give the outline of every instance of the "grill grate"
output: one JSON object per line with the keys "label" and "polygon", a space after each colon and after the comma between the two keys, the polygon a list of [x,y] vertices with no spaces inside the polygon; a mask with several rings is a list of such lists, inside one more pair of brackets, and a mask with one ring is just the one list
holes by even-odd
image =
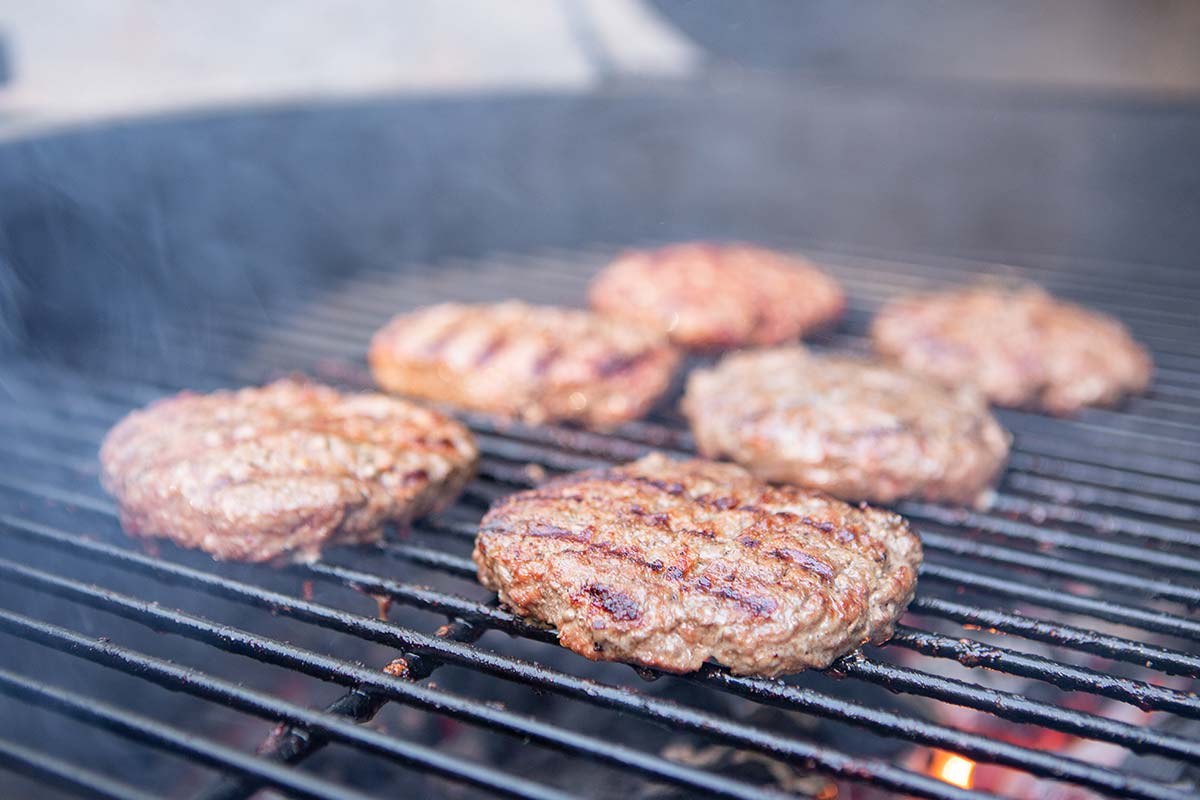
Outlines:
{"label": "grill grate", "polygon": [[[1045,283],[1052,291],[1117,312],[1157,353],[1155,392],[1120,411],[1092,410],[1071,421],[1003,411],[1016,440],[1010,470],[989,513],[965,512],[912,501],[897,508],[917,523],[928,551],[917,598],[891,644],[842,659],[829,675],[774,681],[733,676],[716,668],[636,686],[627,667],[589,664],[552,646],[553,636],[492,605],[474,584],[469,551],[479,513],[493,499],[555,473],[635,458],[652,448],[687,454],[692,440],[669,407],[606,436],[553,426],[502,425],[480,415],[464,414],[484,450],[480,474],[456,509],[379,548],[331,553],[327,562],[282,570],[221,564],[166,546],[155,556],[131,548],[95,478],[95,449],[108,426],[134,406],[182,387],[209,389],[299,369],[352,388],[370,385],[362,358],[372,330],[397,310],[446,299],[483,300],[518,295],[533,301],[578,304],[586,279],[611,253],[597,248],[366,274],[286,308],[230,308],[198,330],[167,329],[153,342],[129,341],[103,370],[10,363],[0,384],[0,491],[7,544],[0,562],[0,691],[26,708],[49,709],[74,731],[101,729],[202,766],[217,782],[193,787],[205,799],[245,797],[265,785],[299,797],[360,797],[364,789],[321,770],[290,766],[331,745],[506,796],[557,797],[573,793],[572,782],[500,768],[498,760],[450,753],[361,724],[391,703],[511,736],[580,763],[717,797],[761,797],[782,793],[752,780],[670,760],[651,748],[557,721],[531,700],[520,711],[494,705],[477,684],[455,684],[453,674],[481,675],[520,694],[547,693],[559,707],[647,721],[670,732],[770,756],[797,768],[915,796],[949,798],[969,794],[899,762],[743,718],[748,709],[771,707],[852,726],[871,735],[932,747],[1119,797],[1194,797],[1196,786],[1144,777],[1116,762],[1104,763],[1038,747],[1037,731],[1047,730],[1187,763],[1200,761],[1200,741],[1158,721],[1200,719],[1197,695],[1200,587],[1200,357],[1194,351],[1199,286],[1180,270],[1140,266],[1133,284],[1124,265],[1041,262],[1037,268],[991,267],[967,259],[931,258],[912,265],[860,254],[815,252],[845,283],[852,299],[849,332],[830,335],[816,345],[863,350],[862,326],[877,303],[894,293],[954,283],[981,269]],[[205,706],[284,724],[256,754],[125,702],[30,672],[40,663],[63,663],[52,651],[195,698]],[[321,711],[284,698],[273,684],[254,689],[210,666],[186,667],[160,657],[129,629],[168,632],[167,655],[217,652],[253,662],[345,690]],[[146,791],[78,758],[0,738],[0,763],[82,795],[144,798]],[[1014,738],[928,716],[951,707],[1020,726]],[[910,702],[883,707],[855,692],[879,686]],[[402,606],[385,619],[364,611],[362,594]],[[121,644],[102,638],[116,617],[132,623]],[[338,649],[345,640],[378,661],[366,668]],[[427,611],[451,621],[430,635]],[[401,655],[388,673],[376,668]]]}

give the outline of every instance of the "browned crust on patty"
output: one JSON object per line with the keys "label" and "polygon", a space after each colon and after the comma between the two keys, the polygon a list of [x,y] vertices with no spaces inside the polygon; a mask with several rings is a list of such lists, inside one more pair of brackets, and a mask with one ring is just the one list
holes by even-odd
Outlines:
{"label": "browned crust on patty", "polygon": [[838,283],[807,260],[746,244],[683,243],[652,250],[635,250],[624,253],[595,277],[589,291],[590,305],[599,312],[650,325],[669,334],[673,342],[688,349],[708,350],[750,345],[776,344],[793,339],[838,320],[845,311],[845,296]]}
{"label": "browned crust on patty", "polygon": [[182,546],[203,549],[222,561],[315,560],[326,545],[378,540],[386,523],[402,524],[451,504],[473,473],[478,454],[471,433],[459,423],[429,409],[381,394],[342,394],[330,388],[298,380],[282,380],[263,387],[203,394],[183,393],[156,402],[123,418],[106,436],[100,452],[103,485],[118,501],[125,530],[138,537],[169,539]]}
{"label": "browned crust on patty", "polygon": [[665,337],[648,329],[607,319],[586,311],[508,302],[486,305],[441,304],[398,316],[377,332],[370,346],[369,361],[376,382],[386,390],[518,419],[533,424],[562,420],[575,421],[595,429],[606,429],[643,415],[669,386],[680,357]]}
{"label": "browned crust on patty", "polygon": [[481,582],[517,613],[556,627],[563,645],[591,659],[624,661],[674,672],[692,672],[711,659],[739,674],[776,676],[808,668],[821,668],[868,641],[881,643],[891,636],[894,624],[912,598],[922,555],[920,541],[900,516],[868,507],[856,508],[814,491],[765,485],[737,466],[701,460],[675,462],[658,453],[621,467],[570,475],[499,501],[483,519],[473,555]]}
{"label": "browned crust on patty", "polygon": [[876,351],[908,368],[950,385],[973,383],[997,405],[1040,409],[1053,414],[1068,415],[1086,406],[1114,405],[1126,395],[1145,391],[1151,380],[1152,362],[1148,351],[1133,340],[1126,328],[1115,318],[1056,299],[1037,287],[1020,288],[977,287],[901,298],[888,303],[871,324],[871,338]]}
{"label": "browned crust on patty", "polygon": [[799,346],[730,354],[713,368],[691,372],[682,406],[702,455],[734,460],[762,479],[820,489],[843,499],[889,503],[906,496],[971,505],[980,502],[1004,466],[1011,439],[992,416],[982,396],[970,388],[950,389],[895,367],[852,357],[815,355]]}

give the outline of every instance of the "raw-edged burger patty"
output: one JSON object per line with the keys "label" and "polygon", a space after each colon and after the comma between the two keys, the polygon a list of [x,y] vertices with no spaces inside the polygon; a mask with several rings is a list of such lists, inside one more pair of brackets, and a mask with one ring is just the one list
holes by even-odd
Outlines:
{"label": "raw-edged burger patty", "polygon": [[980,287],[897,299],[884,307],[871,325],[871,338],[876,351],[904,366],[948,385],[973,384],[998,405],[1039,409],[1064,416],[1087,406],[1114,404],[1128,394],[1145,391],[1151,379],[1152,363],[1147,350],[1134,341],[1124,326],[1112,317],[1055,299],[1040,288],[1015,289]]}
{"label": "raw-edged burger patty", "polygon": [[325,545],[379,540],[386,523],[402,524],[452,503],[472,474],[478,455],[471,433],[459,423],[431,410],[382,394],[343,394],[329,387],[297,380],[283,380],[266,386],[207,394],[181,393],[129,414],[108,433],[100,452],[103,485],[118,499],[124,528],[134,536],[169,539],[182,546],[203,549],[219,559],[252,561],[316,559]]}
{"label": "raw-edged burger patty", "polygon": [[762,484],[738,466],[702,460],[675,462],[658,453],[624,466],[569,475],[499,501],[483,519],[473,555],[481,582],[518,614],[556,627],[561,644],[590,659],[623,661],[673,672],[689,672],[711,659],[738,674],[777,676],[809,668],[822,668],[866,642],[885,642],[913,595],[922,554],[920,541],[900,516],[879,509],[851,506],[815,491]]}
{"label": "raw-edged burger patty", "polygon": [[669,386],[680,357],[663,334],[584,311],[511,302],[479,305],[441,304],[398,316],[374,335],[368,359],[376,382],[386,390],[513,418],[534,424],[560,420],[573,421],[602,430],[643,415]]}
{"label": "raw-edged burger patty", "polygon": [[713,368],[691,372],[682,405],[701,454],[736,461],[761,479],[823,490],[843,499],[890,503],[904,496],[966,504],[981,502],[1006,461],[1011,439],[992,416],[982,395],[969,388],[951,389],[895,367],[853,357],[815,355],[799,346],[730,354]]}
{"label": "raw-edged burger patty", "polygon": [[590,288],[590,306],[602,313],[645,324],[668,333],[674,343],[689,349],[710,350],[741,346],[775,344],[794,339],[839,319],[845,308],[845,295],[836,281],[804,259],[745,244],[682,243],[653,250],[638,250],[624,253],[595,277]]}

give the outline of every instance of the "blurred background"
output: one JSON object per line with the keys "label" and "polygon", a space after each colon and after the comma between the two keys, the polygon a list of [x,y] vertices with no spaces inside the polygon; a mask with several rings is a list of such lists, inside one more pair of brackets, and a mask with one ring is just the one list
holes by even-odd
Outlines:
{"label": "blurred background", "polygon": [[1,1],[0,6],[0,340],[129,329],[233,296],[272,297],[359,269],[502,250],[698,237],[813,243],[890,254],[946,253],[997,258],[1089,259],[1191,266],[1200,235],[1200,4],[1183,0],[838,1],[706,3],[683,0],[528,0],[524,2],[153,2],[149,0]]}

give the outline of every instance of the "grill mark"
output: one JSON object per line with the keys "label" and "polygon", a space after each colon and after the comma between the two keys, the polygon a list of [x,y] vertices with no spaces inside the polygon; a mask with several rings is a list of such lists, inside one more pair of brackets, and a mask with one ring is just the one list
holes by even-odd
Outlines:
{"label": "grill mark", "polygon": [[428,357],[435,357],[441,354],[453,340],[459,336],[467,326],[468,320],[461,316],[452,322],[434,339],[422,348],[422,354]]}
{"label": "grill mark", "polygon": [[605,476],[613,483],[633,483],[651,487],[657,489],[673,496],[683,495],[686,491],[686,486],[682,483],[675,481],[667,481],[639,475],[633,475],[611,472]]}
{"label": "grill mark", "polygon": [[[729,586],[713,587],[711,579],[707,576],[701,575],[689,588],[697,588],[701,593],[733,602],[751,612],[755,617],[767,617],[779,607],[777,601],[770,597],[750,595]],[[728,576],[731,581],[732,576]]]}
{"label": "grill mark", "polygon": [[662,513],[653,513],[640,506],[640,505],[630,505],[629,512],[639,517],[646,523],[655,527],[670,529],[669,522],[670,518],[668,514]]}
{"label": "grill mark", "polygon": [[[540,523],[530,527],[530,535],[577,542],[584,545],[583,553],[599,553],[619,561],[639,566],[655,574],[664,573],[667,579],[677,581],[682,580],[685,574],[681,568],[673,565],[665,568],[661,560],[647,561],[625,548],[614,547],[607,543],[596,543],[555,525]],[[691,583],[682,585],[685,591],[697,590],[706,595],[735,603],[759,618],[769,617],[778,607],[778,603],[774,598],[750,594],[729,586],[713,587],[711,579],[703,575]],[[488,526],[482,532],[492,532],[511,533],[507,529]],[[605,587],[599,587],[624,598],[637,607],[628,596]],[[703,531],[687,531],[708,537],[714,534]],[[591,593],[596,584],[588,584],[583,590]]]}
{"label": "grill mark", "polygon": [[562,348],[557,345],[552,345],[541,354],[533,366],[533,375],[539,377],[545,374],[553,363],[562,355]]}
{"label": "grill mark", "polygon": [[711,540],[716,539],[716,534],[714,531],[706,529],[689,529],[681,529],[677,532],[684,534],[696,536]]}
{"label": "grill mark", "polygon": [[712,596],[716,596],[734,602],[749,611],[753,616],[762,618],[769,617],[778,607],[777,601],[770,597],[746,595],[733,588],[725,586],[706,592]]}
{"label": "grill mark", "polygon": [[793,563],[815,574],[826,580],[831,580],[834,575],[833,567],[826,562],[794,548],[779,548],[769,552],[769,555],[775,558]]}
{"label": "grill mark", "polygon": [[492,338],[482,352],[479,353],[474,362],[476,367],[483,367],[499,353],[508,342],[508,334],[504,332],[497,332]]}
{"label": "grill mark", "polygon": [[602,359],[596,366],[596,372],[599,377],[609,378],[631,370],[636,366],[649,358],[653,354],[648,349],[633,354],[623,353],[613,354]]}
{"label": "grill mark", "polygon": [[804,524],[822,531],[828,534],[833,534],[837,541],[844,544],[853,541],[857,538],[856,534],[844,526],[838,526],[831,522],[824,520],[816,520],[809,516],[804,516],[799,520]]}
{"label": "grill mark", "polygon": [[707,495],[697,498],[697,502],[723,511],[733,508],[737,506],[737,501],[734,497],[725,496],[714,499]]}
{"label": "grill mark", "polygon": [[603,610],[616,620],[625,621],[635,621],[641,618],[641,611],[635,600],[627,594],[600,584],[588,584],[583,587],[584,592],[590,596],[592,605]]}
{"label": "grill mark", "polygon": [[[647,561],[627,549],[614,547],[608,543],[594,543],[573,537],[584,545],[581,554],[589,552],[637,566],[668,581],[679,582],[681,590],[698,592],[722,601],[734,603],[757,618],[768,617],[778,609],[780,603],[773,597],[748,591],[745,583],[714,585],[710,577],[702,576],[694,581],[686,581],[686,570],[674,565],[667,566],[659,559]],[[586,473],[561,482],[558,488],[590,482],[605,482],[649,487],[677,497],[687,491],[684,483],[622,473],[611,469]],[[751,505],[736,509],[758,515],[767,515],[794,524],[798,523],[837,537],[842,542],[853,540],[855,535],[845,527],[829,521],[809,516],[800,516],[790,511],[770,511],[759,506]],[[778,548],[764,555],[791,562],[827,581],[834,577],[835,569],[828,563],[793,548]],[[699,498],[688,498],[702,506],[712,507],[723,511],[736,507],[737,501],[731,497],[713,497],[706,495]],[[543,499],[557,499],[604,504],[612,499],[586,492],[584,496],[559,495],[552,492],[538,494]],[[659,524],[656,520],[665,516],[664,522],[669,522],[669,515],[652,514],[640,504],[629,505],[629,511],[652,524]],[[684,529],[674,531],[679,535],[699,536],[705,539],[717,539],[715,530]],[[754,549],[761,546],[761,541],[743,534],[734,539],[745,548]]]}
{"label": "grill mark", "polygon": [[427,469],[416,469],[405,473],[402,477],[402,485],[407,486],[427,480],[429,476]]}

